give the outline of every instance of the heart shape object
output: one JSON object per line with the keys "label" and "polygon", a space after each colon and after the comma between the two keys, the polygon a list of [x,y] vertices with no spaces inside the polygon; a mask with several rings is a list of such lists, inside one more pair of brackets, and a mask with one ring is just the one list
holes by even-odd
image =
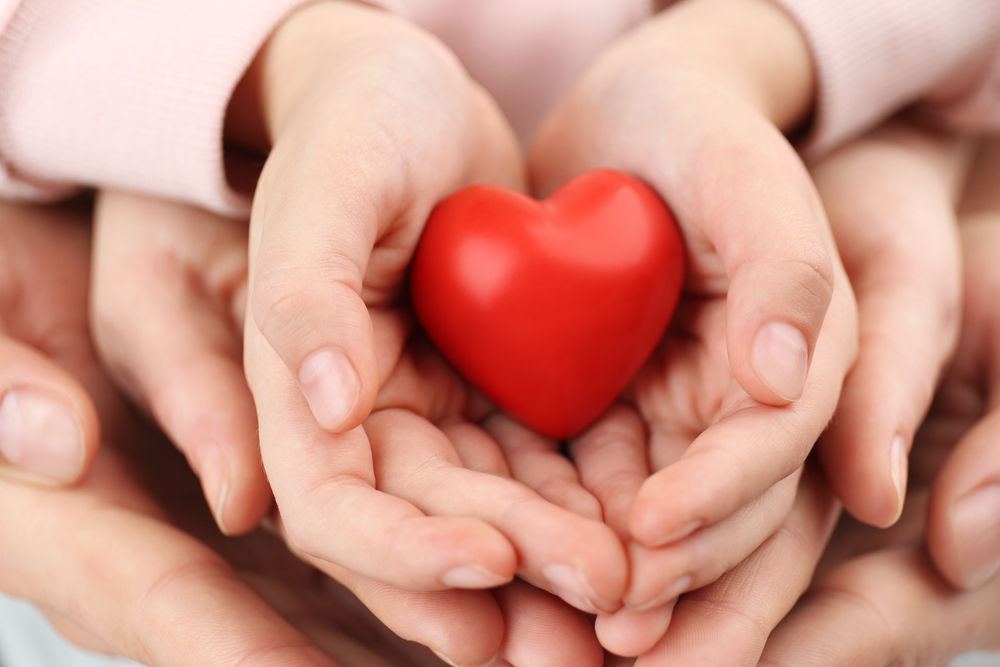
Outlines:
{"label": "heart shape object", "polygon": [[411,291],[417,316],[432,340],[458,371],[492,401],[527,426],[547,436],[562,439],[578,433],[605,410],[633,378],[662,337],[677,304],[684,279],[684,252],[681,236],[671,213],[651,188],[631,175],[601,168],[575,177],[544,202],[496,185],[477,184],[458,191],[440,203],[429,218],[412,264]]}

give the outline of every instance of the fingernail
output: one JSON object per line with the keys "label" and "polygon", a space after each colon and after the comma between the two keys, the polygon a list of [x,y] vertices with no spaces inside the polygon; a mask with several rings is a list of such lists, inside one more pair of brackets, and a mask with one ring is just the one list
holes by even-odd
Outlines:
{"label": "fingernail", "polygon": [[220,447],[212,442],[201,446],[197,456],[198,464],[198,474],[206,497],[212,510],[217,524],[223,534],[229,534],[224,521],[226,506],[230,487],[225,465],[225,461]]}
{"label": "fingernail", "polygon": [[761,326],[752,345],[751,362],[760,379],[784,400],[794,401],[800,397],[805,383],[808,370],[808,347],[804,336],[798,329],[786,323],[778,322],[771,322]]}
{"label": "fingernail", "polygon": [[360,381],[351,363],[343,352],[333,349],[325,349],[314,353],[305,360],[299,371],[299,380],[311,410],[318,423],[325,429],[334,430],[344,422],[353,410],[360,396]]}
{"label": "fingernail", "polygon": [[908,455],[905,441],[902,435],[897,434],[892,441],[890,456],[892,482],[897,496],[897,507],[894,517],[885,527],[892,525],[899,519],[904,507],[908,473]]}
{"label": "fingernail", "polygon": [[542,568],[542,574],[548,582],[553,593],[574,607],[588,613],[596,614],[602,611],[594,601],[596,596],[579,569],[568,565],[560,564],[551,564]]}
{"label": "fingernail", "polygon": [[631,610],[640,612],[659,607],[676,598],[689,590],[693,582],[693,576],[690,574],[686,574],[677,578],[658,595],[649,601],[638,605],[627,605]]}
{"label": "fingernail", "polygon": [[24,387],[8,391],[0,404],[0,455],[13,465],[57,481],[73,481],[80,473],[85,455],[84,432],[75,412],[67,401],[48,390]]}
{"label": "fingernail", "polygon": [[503,577],[479,565],[457,566],[449,570],[441,576],[442,582],[447,586],[453,588],[476,589],[493,588],[507,583],[511,578]]}
{"label": "fingernail", "polygon": [[990,484],[973,491],[959,500],[953,511],[952,519],[959,566],[966,586],[971,589],[980,586],[991,578],[1000,568],[1000,484]]}

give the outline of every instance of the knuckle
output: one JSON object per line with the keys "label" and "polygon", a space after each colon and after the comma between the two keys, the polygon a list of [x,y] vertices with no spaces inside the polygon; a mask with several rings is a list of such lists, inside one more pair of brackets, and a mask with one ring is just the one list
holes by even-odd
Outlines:
{"label": "knuckle", "polygon": [[284,520],[284,540],[288,549],[300,557],[304,557],[316,559],[323,559],[323,551],[320,547],[315,534],[301,521],[293,518],[295,514],[290,514],[288,519]]}
{"label": "knuckle", "polygon": [[255,278],[249,305],[254,322],[269,342],[300,340],[333,312],[345,317],[350,311],[349,297],[360,294],[363,277],[361,266],[342,253],[330,252],[321,262],[306,266],[280,267],[262,271]]}
{"label": "knuckle", "polygon": [[300,320],[307,311],[306,299],[295,271],[281,270],[263,272],[256,279],[250,302],[251,311],[255,322],[265,337],[269,339],[288,332],[289,327]]}
{"label": "knuckle", "polygon": [[788,277],[798,288],[799,307],[806,312],[824,312],[832,299],[835,280],[834,262],[826,248],[819,242],[808,242],[801,243],[792,256],[785,261]]}

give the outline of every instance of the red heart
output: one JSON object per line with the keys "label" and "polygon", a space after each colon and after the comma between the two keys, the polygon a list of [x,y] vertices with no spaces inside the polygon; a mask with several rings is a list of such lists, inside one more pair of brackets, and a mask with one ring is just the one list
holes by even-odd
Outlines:
{"label": "red heart", "polygon": [[484,184],[467,187],[441,202],[430,216],[412,265],[411,290],[416,313],[431,339],[459,371],[486,396],[530,428],[557,439],[578,433],[610,405],[635,375],[660,340],[676,306],[684,278],[682,239],[670,212],[650,187],[625,173],[596,169],[572,179],[550,198],[540,202],[510,189]]}

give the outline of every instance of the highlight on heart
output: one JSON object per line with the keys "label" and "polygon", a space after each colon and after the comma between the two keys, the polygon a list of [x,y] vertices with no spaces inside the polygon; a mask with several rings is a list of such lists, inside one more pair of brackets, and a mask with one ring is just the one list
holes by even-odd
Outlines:
{"label": "highlight on heart", "polygon": [[676,307],[684,280],[684,250],[681,235],[667,206],[649,186],[631,175],[610,169],[596,169],[577,176],[543,202],[495,184],[476,184],[458,191],[439,204],[429,218],[412,265],[411,292],[418,319],[447,359],[489,399],[531,428],[553,438],[568,438],[581,430],[605,410],[630,381],[661,339]]}

